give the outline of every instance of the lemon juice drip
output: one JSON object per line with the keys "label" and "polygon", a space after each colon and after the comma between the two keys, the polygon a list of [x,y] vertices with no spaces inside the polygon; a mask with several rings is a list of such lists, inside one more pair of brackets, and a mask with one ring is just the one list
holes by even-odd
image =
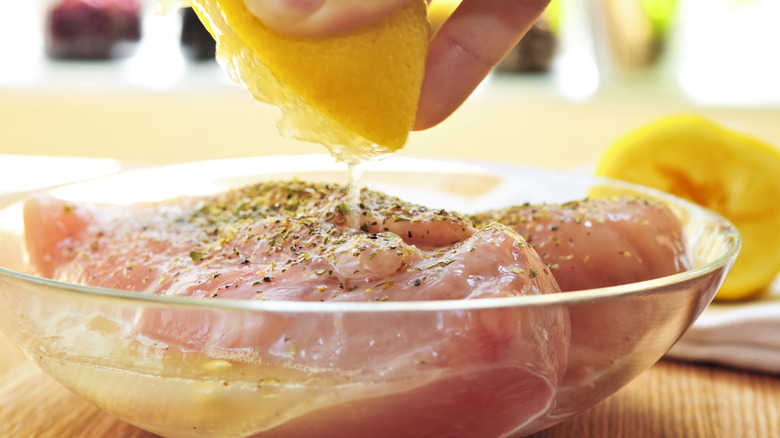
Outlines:
{"label": "lemon juice drip", "polygon": [[358,160],[352,160],[348,162],[348,173],[347,194],[346,201],[350,207],[350,211],[348,221],[348,225],[352,228],[358,229],[360,225],[360,199],[361,187],[360,182],[363,172],[362,162]]}
{"label": "lemon juice drip", "polygon": [[350,162],[348,165],[348,174],[347,197],[347,201],[350,206],[358,206],[360,203],[360,193],[361,189],[360,182],[360,178],[362,177],[363,171],[362,163],[358,161],[359,162]]}

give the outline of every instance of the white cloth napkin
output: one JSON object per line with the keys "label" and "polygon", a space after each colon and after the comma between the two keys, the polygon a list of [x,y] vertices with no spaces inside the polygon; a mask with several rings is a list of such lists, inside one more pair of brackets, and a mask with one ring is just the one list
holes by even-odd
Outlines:
{"label": "white cloth napkin", "polygon": [[775,374],[780,374],[780,277],[770,288],[770,292],[759,300],[729,304],[714,303],[708,307],[679,341],[667,352],[667,357],[681,360],[712,363],[743,369]]}

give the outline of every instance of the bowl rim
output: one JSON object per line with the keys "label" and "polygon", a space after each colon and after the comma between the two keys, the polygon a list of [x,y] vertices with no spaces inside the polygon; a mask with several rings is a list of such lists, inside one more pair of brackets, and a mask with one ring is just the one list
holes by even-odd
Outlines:
{"label": "bowl rim", "polygon": [[[476,160],[396,157],[399,161],[387,166],[378,161],[370,170],[398,170],[409,164],[424,169],[433,169],[433,165],[450,164],[457,166],[470,166],[474,169],[490,170],[490,175],[507,175],[521,170],[546,173],[630,190],[656,198],[681,207],[686,211],[720,225],[726,239],[730,244],[725,252],[709,263],[675,274],[639,282],[606,287],[547,294],[465,300],[451,300],[366,302],[272,301],[225,299],[211,299],[160,295],[80,285],[54,280],[16,271],[0,266],[0,276],[42,286],[75,295],[160,306],[170,306],[216,310],[298,313],[337,313],[423,311],[457,311],[522,307],[535,307],[569,305],[658,293],[672,286],[690,281],[720,269],[733,262],[741,246],[741,237],[735,226],[720,215],[700,205],[661,191],[636,184],[564,170]],[[242,158],[204,161],[128,170],[115,174],[92,179],[87,182],[113,176],[180,166],[200,165],[218,162],[228,165]],[[34,193],[43,193],[54,189],[49,187],[29,192],[0,196],[0,211]],[[330,156],[323,154],[293,155],[306,162],[319,160]],[[290,155],[262,156],[263,160],[275,159],[288,160]],[[315,169],[303,168],[302,172],[309,170],[331,170],[338,168],[325,166]],[[83,182],[56,186],[67,187]]]}

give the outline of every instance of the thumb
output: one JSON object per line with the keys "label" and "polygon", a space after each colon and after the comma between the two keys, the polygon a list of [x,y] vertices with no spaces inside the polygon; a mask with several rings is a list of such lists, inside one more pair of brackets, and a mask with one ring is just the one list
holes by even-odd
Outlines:
{"label": "thumb", "polygon": [[244,0],[245,4],[251,13],[260,19],[270,28],[282,34],[307,37],[329,35],[345,31],[365,25],[375,21],[407,3],[410,0]]}

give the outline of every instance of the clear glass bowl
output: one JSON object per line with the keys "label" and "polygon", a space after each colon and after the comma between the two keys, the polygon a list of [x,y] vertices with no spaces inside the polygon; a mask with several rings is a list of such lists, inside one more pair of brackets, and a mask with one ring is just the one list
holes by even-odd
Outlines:
{"label": "clear glass bowl", "polygon": [[[252,302],[155,296],[71,285],[26,274],[23,243],[25,230],[21,220],[21,196],[2,198],[0,217],[0,327],[33,360],[65,386],[116,417],[163,436],[275,436],[521,436],[541,430],[586,409],[609,396],[659,360],[710,302],[740,250],[738,231],[724,219],[691,203],[645,188],[572,173],[490,163],[394,158],[365,166],[363,184],[432,207],[472,212],[527,202],[562,202],[583,198],[596,187],[642,193],[665,201],[682,220],[695,267],[686,272],[641,283],[557,294],[462,301],[355,303]],[[131,171],[50,190],[64,199],[128,203],[211,193],[262,180],[295,177],[315,181],[346,182],[346,169],[325,155],[264,157],[196,163]],[[137,325],[150,315],[212,327],[237,327],[252,335],[234,348],[209,351],[176,347],[139,333]],[[468,331],[475,320],[494,327],[486,332]],[[426,353],[437,359],[427,363],[419,358]],[[305,350],[297,350],[296,342],[308,343]]]}

